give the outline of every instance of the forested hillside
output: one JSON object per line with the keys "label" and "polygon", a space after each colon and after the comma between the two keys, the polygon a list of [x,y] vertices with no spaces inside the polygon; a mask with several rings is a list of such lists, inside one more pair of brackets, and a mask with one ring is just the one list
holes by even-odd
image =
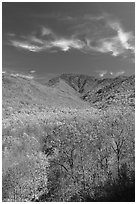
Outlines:
{"label": "forested hillside", "polygon": [[93,77],[82,75],[72,75],[64,74],[58,77],[52,79],[47,83],[40,84],[33,79],[28,79],[8,74],[3,74],[3,91],[3,119],[3,134],[2,138],[3,162],[2,168],[3,172],[2,186],[3,190],[2,195],[4,201],[24,202],[35,201],[47,202],[76,201],[126,201],[135,201],[134,174],[135,170],[134,166],[135,150],[135,124],[134,101],[135,80],[134,76],[128,77],[120,77],[108,79],[97,79]]}

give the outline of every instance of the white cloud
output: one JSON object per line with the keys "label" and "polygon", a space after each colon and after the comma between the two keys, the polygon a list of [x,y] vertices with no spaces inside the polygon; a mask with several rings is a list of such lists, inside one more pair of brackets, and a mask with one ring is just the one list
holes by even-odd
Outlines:
{"label": "white cloud", "polygon": [[[134,41],[135,38],[132,32],[126,32],[122,27],[120,23],[116,21],[110,21],[108,15],[96,16],[95,16],[88,15],[83,18],[85,19],[91,19],[91,23],[85,21],[78,24],[74,27],[74,32],[73,36],[84,41],[86,41],[86,47],[85,45],[84,50],[88,53],[96,52],[103,53],[108,53],[115,57],[120,55],[127,58],[130,54],[135,52],[135,48]],[[95,20],[95,23],[93,23],[93,20]],[[101,19],[101,24],[99,23],[100,21]]]}
{"label": "white cloud", "polygon": [[58,18],[62,21],[65,21],[78,23],[80,21],[86,21],[84,20],[88,21],[86,20],[91,21],[99,21],[103,19],[104,19],[104,15],[97,15],[95,16],[90,14],[86,14],[83,16],[66,16]]}
{"label": "white cloud", "polygon": [[33,79],[35,77],[28,75],[17,74],[19,73],[15,74],[9,74],[13,77],[19,77],[27,79]]}
{"label": "white cloud", "polygon": [[30,42],[23,41],[25,42],[21,41],[11,40],[11,45],[13,45],[15,47],[20,48],[34,52],[39,52],[41,49],[41,47],[28,43]]}
{"label": "white cloud", "polygon": [[110,76],[111,75],[115,77],[117,77],[124,74],[126,72],[124,71],[119,71],[117,72],[110,72]]}
{"label": "white cloud", "polygon": [[118,41],[117,37],[113,37],[113,38],[100,39],[97,43],[98,43],[98,46],[94,47],[91,47],[91,49],[95,49],[93,50],[104,53],[109,53],[113,55],[113,56],[117,56],[123,53],[124,51],[120,44],[119,39]]}
{"label": "white cloud", "polygon": [[[49,51],[50,52],[58,51],[58,49],[65,52],[69,51],[71,49],[75,49],[87,53],[108,53],[113,56],[116,57],[120,55],[126,58],[132,58],[133,63],[133,57],[135,50],[134,42],[135,38],[132,32],[125,32],[120,23],[115,21],[110,21],[107,15],[94,16],[90,15],[86,15],[82,18],[83,17],[79,18],[84,20],[73,27],[75,28],[72,32],[69,37],[62,37],[57,35],[50,29],[44,26],[40,26],[40,37],[37,36],[37,31],[32,33],[32,34],[25,37],[20,36],[17,40],[17,35],[9,35],[10,40],[9,41],[12,46],[33,52]],[[103,21],[103,24],[93,24],[98,22]],[[91,21],[96,21],[91,24],[88,23]],[[87,19],[88,25],[86,22]]]}
{"label": "white cloud", "polygon": [[60,39],[47,41],[43,41],[43,44],[38,46],[30,43],[30,42],[25,41],[21,41],[11,40],[11,44],[16,47],[28,50],[28,51],[37,52],[53,49],[59,48],[61,50],[65,52],[72,48],[80,50],[83,48],[84,44],[80,40],[76,39],[67,39],[64,38]]}
{"label": "white cloud", "polygon": [[135,52],[135,46],[133,45],[134,37],[132,33],[133,32],[125,32],[121,25],[119,24],[121,23],[115,22],[110,22],[112,21],[108,22],[108,24],[112,29],[117,31],[117,35],[114,39],[116,43],[120,43],[122,48],[126,50],[132,50],[130,51]]}
{"label": "white cloud", "polygon": [[29,40],[33,43],[43,44],[43,40],[40,39],[35,36],[31,36],[27,39]]}
{"label": "white cloud", "polygon": [[92,40],[88,39],[87,40],[87,46],[88,50],[104,53],[110,53],[114,56],[124,55],[126,54],[127,56],[127,52],[131,52],[134,53],[135,49],[135,47],[129,43],[130,40],[134,38],[131,32],[125,32],[121,29],[119,29],[116,36],[105,38],[100,38],[100,39],[96,41],[96,46],[92,46]]}
{"label": "white cloud", "polygon": [[70,48],[70,42],[64,39],[60,40],[58,40],[51,42],[52,47],[57,47],[61,49],[63,51],[68,51]]}
{"label": "white cloud", "polygon": [[41,34],[43,36],[52,34],[53,36],[53,34],[52,30],[43,26],[42,25]]}
{"label": "white cloud", "polygon": [[105,70],[97,70],[96,72],[101,78],[105,76],[104,75],[108,74],[107,73],[107,71]]}
{"label": "white cloud", "polygon": [[35,70],[31,70],[30,73],[32,74],[36,72]]}
{"label": "white cloud", "polygon": [[52,40],[51,44],[53,47],[57,47],[61,49],[61,50],[66,52],[67,51],[72,48],[77,49],[79,50],[83,48],[83,44],[80,40],[74,39],[61,39],[53,41]]}
{"label": "white cloud", "polygon": [[104,19],[105,16],[103,15],[94,16],[90,14],[86,14],[85,16],[84,14],[84,20],[96,21],[100,21],[100,20]]}

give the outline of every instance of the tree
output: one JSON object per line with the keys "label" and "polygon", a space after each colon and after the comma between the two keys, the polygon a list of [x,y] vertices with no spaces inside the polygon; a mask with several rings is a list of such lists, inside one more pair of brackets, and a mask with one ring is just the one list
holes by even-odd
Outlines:
{"label": "tree", "polygon": [[128,159],[129,155],[128,155],[130,151],[132,143],[132,136],[130,131],[129,131],[131,124],[127,123],[127,119],[126,116],[121,113],[122,114],[116,114],[118,115],[112,118],[107,119],[106,124],[107,122],[107,132],[108,138],[110,142],[111,147],[115,156],[117,165],[117,175],[119,180],[121,176],[120,174],[120,170],[122,162],[124,162],[125,159]]}
{"label": "tree", "polygon": [[[48,162],[47,158],[43,153],[39,151],[39,143],[35,138],[31,137],[25,133],[24,133],[20,140],[14,139],[10,140],[10,149],[8,149],[6,154],[4,158],[4,164],[8,163],[8,166],[5,167],[6,170],[4,175],[3,176],[3,199],[5,200],[7,199],[11,201],[30,201],[33,197],[34,199],[40,195],[42,192],[47,190],[47,172]],[[10,159],[13,162],[9,162]],[[3,167],[4,168],[5,164]]]}

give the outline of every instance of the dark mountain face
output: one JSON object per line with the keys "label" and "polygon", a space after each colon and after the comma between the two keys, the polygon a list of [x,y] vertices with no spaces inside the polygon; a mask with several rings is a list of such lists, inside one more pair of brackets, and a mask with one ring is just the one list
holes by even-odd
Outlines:
{"label": "dark mountain face", "polygon": [[98,79],[94,77],[90,76],[82,75],[67,74],[63,74],[58,77],[49,80],[48,85],[51,86],[55,86],[61,80],[63,80],[75,90],[79,95],[79,97],[85,101],[89,102],[91,105],[99,108],[103,108],[112,105],[122,105],[126,106],[126,105],[134,107],[135,95],[135,77],[134,75],[129,77],[123,76],[121,76],[114,78]]}

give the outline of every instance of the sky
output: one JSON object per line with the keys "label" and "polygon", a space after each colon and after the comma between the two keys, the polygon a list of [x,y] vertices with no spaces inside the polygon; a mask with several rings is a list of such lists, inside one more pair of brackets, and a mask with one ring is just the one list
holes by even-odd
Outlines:
{"label": "sky", "polygon": [[3,71],[12,70],[25,73],[35,74],[42,76],[46,73],[60,74],[63,73],[74,73],[90,75],[94,75],[100,77],[105,77],[109,76],[116,77],[120,75],[130,75],[134,74],[135,64],[135,3],[131,2],[111,2],[107,3],[95,2],[26,2],[2,2],[2,61]]}

